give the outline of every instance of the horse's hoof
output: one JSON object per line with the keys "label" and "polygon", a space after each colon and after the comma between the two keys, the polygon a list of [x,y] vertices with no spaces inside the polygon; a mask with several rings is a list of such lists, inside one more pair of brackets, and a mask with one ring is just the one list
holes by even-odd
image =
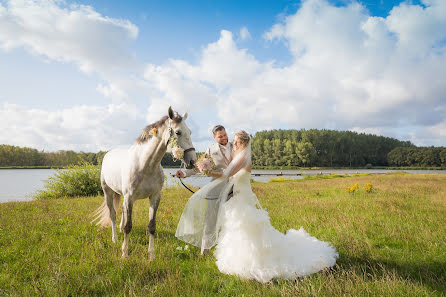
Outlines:
{"label": "horse's hoof", "polygon": [[117,239],[113,237],[112,240],[113,243],[117,243]]}
{"label": "horse's hoof", "polygon": [[128,248],[124,248],[120,251],[122,251],[122,258],[127,258],[128,256]]}
{"label": "horse's hoof", "polygon": [[149,261],[151,261],[155,260],[155,254],[154,253],[150,253],[149,256]]}

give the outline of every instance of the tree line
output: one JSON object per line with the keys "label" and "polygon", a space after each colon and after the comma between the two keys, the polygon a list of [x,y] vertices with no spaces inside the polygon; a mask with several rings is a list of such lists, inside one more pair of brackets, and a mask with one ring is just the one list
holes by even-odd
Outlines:
{"label": "tree line", "polygon": [[397,147],[415,147],[410,141],[402,141],[392,138],[361,133],[350,131],[323,130],[313,129],[307,130],[303,129],[301,130],[273,130],[257,132],[254,136],[252,142],[252,157],[254,166],[266,166],[270,167],[279,166],[283,167],[296,166],[304,167],[308,166],[329,167],[363,167],[367,165],[372,166],[389,166],[387,158],[388,153]]}
{"label": "tree line", "polygon": [[397,147],[388,153],[388,162],[390,166],[396,166],[400,167],[405,166],[410,167],[414,166],[427,167],[446,167],[446,147]]}
{"label": "tree line", "polygon": [[[417,147],[409,141],[401,141],[393,138],[349,131],[323,130],[313,129],[303,130],[271,130],[257,132],[252,139],[252,155],[253,165],[259,167],[364,167],[373,166],[446,167],[446,147]],[[30,148],[7,145],[0,145],[0,167],[13,166],[46,166],[61,167],[71,165],[76,165],[86,162],[96,165],[100,165],[106,152],[90,153],[69,151],[45,152]],[[178,167],[182,165],[180,161],[173,161],[171,153],[166,153],[160,165],[168,167]]]}
{"label": "tree line", "polygon": [[[99,165],[102,164],[102,160],[106,152],[102,151],[97,153],[77,152],[70,150],[66,151],[62,150],[55,152],[48,152],[42,151],[32,148],[7,145],[0,145],[0,167],[19,166],[34,166],[57,167],[63,167],[71,165],[79,165],[85,162],[95,165]],[[171,153],[167,153],[163,156],[162,163],[163,166],[180,166],[182,162],[178,161],[174,162]]]}
{"label": "tree line", "polygon": [[101,151],[97,153],[76,152],[69,150],[68,151],[62,150],[55,152],[48,152],[42,151],[32,148],[7,145],[0,145],[0,166],[4,167],[9,166],[42,166],[61,167],[71,165],[77,165],[86,162],[96,165],[101,164],[105,152]]}

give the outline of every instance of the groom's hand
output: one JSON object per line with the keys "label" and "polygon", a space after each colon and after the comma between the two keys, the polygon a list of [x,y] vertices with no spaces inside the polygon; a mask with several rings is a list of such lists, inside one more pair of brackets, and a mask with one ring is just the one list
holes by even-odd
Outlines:
{"label": "groom's hand", "polygon": [[176,177],[183,178],[185,177],[185,175],[183,171],[182,170],[178,170],[176,173]]}

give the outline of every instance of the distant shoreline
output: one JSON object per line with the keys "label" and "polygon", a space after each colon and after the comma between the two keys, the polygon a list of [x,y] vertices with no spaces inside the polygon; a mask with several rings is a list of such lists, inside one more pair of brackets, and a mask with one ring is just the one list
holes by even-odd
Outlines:
{"label": "distant shoreline", "polygon": [[62,166],[3,166],[5,167],[0,167],[0,171],[2,169],[63,169],[68,167]]}
{"label": "distant shoreline", "polygon": [[[366,169],[371,170],[375,169],[388,170],[446,170],[446,168],[442,167],[400,167],[388,166],[390,167],[382,166],[373,166],[368,168],[366,167],[305,167],[283,166],[253,166],[253,169],[258,170],[353,170],[362,169],[362,170]],[[5,169],[64,169],[69,167],[67,166],[5,166],[0,168],[0,170]],[[181,169],[177,166],[161,166],[164,168],[176,168]]]}
{"label": "distant shoreline", "polygon": [[442,167],[401,167],[387,166],[389,167],[383,166],[361,167],[297,167],[289,166],[291,167],[279,166],[253,166],[252,168],[255,170],[360,170],[374,170],[372,169],[381,170],[446,170],[446,168]]}
{"label": "distant shoreline", "polygon": [[[3,166],[5,167],[0,167],[0,170],[5,169],[67,169],[70,167],[68,166]],[[175,166],[161,166],[164,168],[177,168],[179,169],[181,167]]]}

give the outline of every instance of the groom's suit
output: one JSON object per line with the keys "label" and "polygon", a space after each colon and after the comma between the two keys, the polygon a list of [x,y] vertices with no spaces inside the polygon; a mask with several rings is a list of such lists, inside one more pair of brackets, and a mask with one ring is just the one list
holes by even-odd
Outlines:
{"label": "groom's suit", "polygon": [[227,167],[232,160],[232,143],[228,142],[227,146],[223,146],[217,143],[215,143],[208,148],[206,152],[212,159],[214,163],[216,168],[222,171]]}
{"label": "groom's suit", "polygon": [[[217,143],[215,143],[210,146],[209,146],[205,152],[207,155],[211,157],[215,165],[217,171],[224,171],[229,164],[232,160],[232,147],[233,149],[232,143],[228,142],[226,146],[223,146]],[[193,169],[188,169],[185,173],[185,177],[188,177],[192,175],[198,173]]]}

